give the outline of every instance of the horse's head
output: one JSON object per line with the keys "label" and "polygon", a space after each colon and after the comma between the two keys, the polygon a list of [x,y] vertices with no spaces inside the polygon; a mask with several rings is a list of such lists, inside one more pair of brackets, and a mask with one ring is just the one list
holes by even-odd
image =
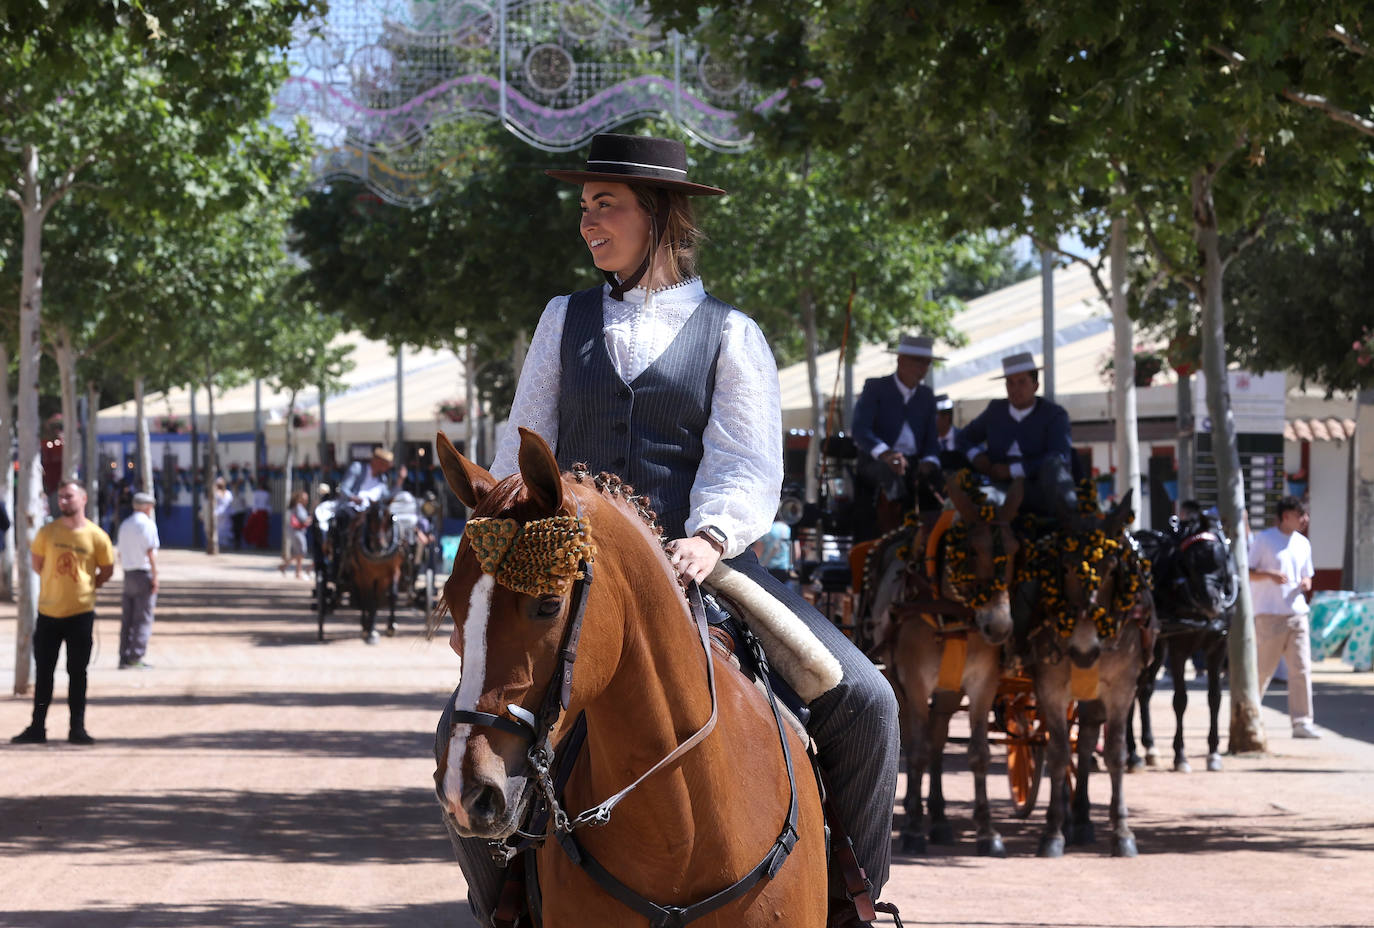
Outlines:
{"label": "horse's head", "polygon": [[960,518],[947,533],[944,584],[947,594],[973,608],[976,624],[980,633],[990,644],[1000,645],[1010,637],[1013,629],[1009,590],[1020,545],[1010,527],[1022,501],[1024,483],[1019,479],[1014,482],[1003,505],[998,508],[980,499],[975,502],[963,471],[948,480],[946,490]]}
{"label": "horse's head", "polygon": [[394,526],[394,519],[387,500],[378,500],[371,503],[364,512],[361,543],[363,550],[370,554],[378,554],[386,552],[394,548],[397,538]]}
{"label": "horse's head", "polygon": [[[560,673],[560,651],[568,645],[568,630],[578,611],[569,604],[590,592],[583,575],[594,556],[584,509],[596,500],[579,500],[579,488],[563,480],[549,446],[536,434],[522,428],[518,473],[498,483],[490,473],[460,455],[441,433],[438,437],[439,456],[448,484],[472,514],[442,596],[456,623],[449,643],[463,661],[448,744],[435,775],[438,796],[461,834],[497,838],[509,835],[520,821],[533,791],[527,755],[546,735],[555,738],[566,716],[568,686]],[[615,636],[598,632],[599,654],[583,654],[577,665],[578,690],[603,687],[614,663]],[[563,669],[570,683],[570,665]]]}
{"label": "horse's head", "polygon": [[1063,525],[1058,536],[1057,568],[1042,591],[1056,620],[1057,630],[1071,659],[1081,667],[1090,667],[1097,661],[1105,644],[1115,639],[1139,589],[1140,578],[1129,554],[1131,542],[1123,532],[1132,517],[1130,506],[1132,493],[1128,491],[1124,498],[1103,518],[1074,519]]}
{"label": "horse's head", "polygon": [[1180,613],[1207,620],[1215,619],[1233,605],[1238,593],[1237,574],[1223,533],[1204,516],[1202,522],[1189,524],[1190,531],[1179,541],[1176,553],[1170,566],[1169,592]]}

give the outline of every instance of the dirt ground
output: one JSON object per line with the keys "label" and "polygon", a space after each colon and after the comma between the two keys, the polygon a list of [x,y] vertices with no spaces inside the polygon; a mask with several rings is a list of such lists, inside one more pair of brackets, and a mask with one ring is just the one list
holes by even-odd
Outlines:
{"label": "dirt ground", "polygon": [[[60,666],[47,746],[8,745],[29,720],[30,697],[0,696],[0,926],[59,928],[473,926],[432,795],[430,744],[439,707],[457,680],[457,663],[443,638],[425,642],[420,612],[403,612],[398,635],[367,647],[351,612],[330,617],[327,643],[317,643],[307,581],[279,575],[270,556],[164,551],[163,585],[147,670],[117,670],[118,578],[102,593],[90,682],[89,729],[99,742],[84,748],[66,744],[65,672]],[[1012,819],[999,755],[989,789],[1011,858],[993,861],[974,857],[969,819],[972,785],[956,757],[946,783],[961,842],[920,859],[898,857],[885,896],[900,905],[910,926],[1361,926],[1370,924],[1374,862],[1374,678],[1327,661],[1316,673],[1320,741],[1290,740],[1281,689],[1265,700],[1271,752],[1263,757],[1228,757],[1222,773],[1147,771],[1125,781],[1141,857],[1127,861],[1108,858],[1105,840],[1053,862],[1033,857],[1044,806],[1026,823]],[[1186,722],[1189,753],[1198,772],[1205,752],[1206,698],[1195,684]],[[0,694],[13,690],[14,610],[0,603]],[[1170,695],[1161,691],[1153,703],[1164,743],[1172,733]],[[1094,794],[1099,833],[1105,831],[1106,777]]]}

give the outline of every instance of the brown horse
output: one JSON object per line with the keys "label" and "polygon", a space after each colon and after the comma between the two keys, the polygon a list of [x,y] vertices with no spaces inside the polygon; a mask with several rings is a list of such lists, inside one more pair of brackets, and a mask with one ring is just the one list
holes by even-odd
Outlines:
{"label": "brown horse", "polygon": [[[1059,531],[1035,543],[1026,572],[1037,586],[1030,646],[1038,713],[1048,733],[1047,766],[1052,785],[1046,823],[1037,852],[1044,857],[1062,857],[1066,838],[1075,845],[1094,841],[1088,787],[1098,735],[1105,722],[1104,756],[1112,784],[1110,811],[1112,856],[1134,857],[1138,849],[1128,823],[1122,784],[1126,758],[1125,731],[1138,680],[1149,655],[1155,625],[1147,563],[1123,528],[1131,521],[1130,493],[1105,516],[1061,513]],[[1065,788],[1071,759],[1067,711],[1074,700],[1078,702],[1077,778],[1070,810]]]}
{"label": "brown horse", "polygon": [[[441,433],[438,454],[451,489],[474,512],[443,594],[456,622],[450,644],[463,659],[453,723],[435,775],[439,799],[457,833],[499,842],[531,827],[526,817],[534,795],[552,808],[535,857],[545,925],[641,924],[654,913],[692,907],[731,887],[771,857],[782,866],[736,898],[692,921],[704,927],[783,925],[820,928],[826,924],[826,866],[821,805],[802,742],[789,729],[781,742],[774,715],[753,685],[707,647],[642,499],[612,477],[584,481],[584,471],[562,476],[544,439],[522,428],[518,474],[501,482],[457,453]],[[583,715],[586,737],[561,793],[541,769],[548,759],[540,744],[558,744]],[[540,561],[518,546],[554,526],[567,526],[549,560]],[[632,905],[602,889],[607,881],[585,869],[587,857],[639,902]],[[796,847],[786,857],[787,827],[790,809],[796,811]],[[799,768],[789,785],[783,743]]]}
{"label": "brown horse", "polygon": [[921,794],[922,776],[929,769],[929,841],[936,844],[953,843],[954,832],[946,817],[942,786],[942,760],[951,714],[959,708],[961,693],[967,694],[971,733],[968,749],[969,766],[975,777],[974,820],[978,855],[1005,857],[1002,839],[992,826],[986,783],[990,757],[988,736],[989,718],[1001,674],[1003,646],[1014,630],[1008,593],[1019,545],[1010,528],[1022,500],[1022,483],[1018,479],[1000,509],[973,499],[955,474],[946,489],[960,519],[938,540],[938,589],[920,581],[927,552],[912,550],[903,580],[905,593],[891,607],[895,619],[887,661],[901,703],[906,739],[908,771],[902,846],[906,853],[926,852]]}
{"label": "brown horse", "polygon": [[370,644],[377,643],[376,616],[384,596],[389,605],[387,636],[395,635],[395,610],[398,584],[402,567],[408,556],[386,501],[378,501],[371,504],[350,526],[347,573],[355,601],[361,611],[360,618],[364,640]]}

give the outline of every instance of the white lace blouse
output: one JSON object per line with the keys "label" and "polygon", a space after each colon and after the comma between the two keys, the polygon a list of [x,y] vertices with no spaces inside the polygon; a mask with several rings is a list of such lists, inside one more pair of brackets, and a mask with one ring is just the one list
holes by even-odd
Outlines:
{"label": "white lace blouse", "polygon": [[[691,512],[684,526],[689,536],[705,525],[716,525],[728,538],[724,557],[735,557],[770,529],[779,501],[782,476],[782,446],[779,384],[775,359],[757,323],[739,311],[730,312],[723,330],[710,416],[703,437],[704,452],[690,495]],[[608,353],[617,372],[628,384],[652,364],[667,348],[707,293],[699,276],[672,287],[654,291],[647,302],[644,288],[630,290],[623,301],[611,299],[608,286],[603,287],[604,331]],[[558,408],[561,378],[561,341],[569,296],[563,294],[548,302],[535,332],[518,383],[508,424],[491,470],[499,479],[518,471],[518,426],[530,428],[555,446],[558,438]]]}

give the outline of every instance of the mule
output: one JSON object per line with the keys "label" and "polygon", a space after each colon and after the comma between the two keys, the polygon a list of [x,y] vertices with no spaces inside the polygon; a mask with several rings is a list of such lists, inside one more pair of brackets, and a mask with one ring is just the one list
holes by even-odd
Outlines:
{"label": "mule", "polygon": [[[1128,823],[1122,783],[1126,757],[1125,728],[1155,626],[1147,570],[1132,538],[1122,530],[1131,518],[1129,492],[1108,514],[1083,517],[1061,512],[1058,531],[1038,541],[1027,560],[1027,573],[1037,585],[1029,643],[1038,714],[1047,732],[1046,767],[1051,783],[1046,825],[1039,842],[1039,857],[1061,857],[1066,843],[1088,844],[1096,838],[1090,815],[1089,784],[1095,746],[1105,724],[1104,756],[1113,789],[1109,808],[1112,856],[1135,857],[1138,849]],[[1071,758],[1068,710],[1076,699],[1078,720],[1076,782],[1071,799],[1065,794]]]}
{"label": "mule", "polygon": [[[442,595],[455,620],[450,643],[463,660],[452,724],[435,773],[437,794],[453,831],[504,846],[529,834],[545,925],[626,924],[687,917],[702,927],[785,925],[823,928],[827,917],[826,848],[820,799],[801,738],[780,723],[754,685],[711,649],[662,548],[662,538],[641,498],[614,478],[561,475],[551,450],[536,433],[520,429],[519,473],[499,483],[438,436],[439,457],[450,488],[473,513]],[[562,541],[545,558],[557,576],[535,568],[534,555],[503,554],[485,534],[497,526],[509,538],[545,537],[549,526],[562,526]],[[583,717],[586,738],[575,758],[562,754],[567,783],[555,785],[548,774],[552,748],[577,728]],[[747,891],[712,909],[702,904],[762,867],[766,872]],[[530,831],[532,802],[549,813],[544,828]],[[605,877],[623,890],[612,896]]]}
{"label": "mule", "polygon": [[376,624],[377,614],[384,597],[389,608],[386,633],[389,637],[395,634],[395,613],[398,585],[402,569],[408,555],[386,501],[376,501],[356,518],[350,528],[347,571],[354,599],[361,612],[360,617],[363,639],[371,645],[379,640]]}
{"label": "mule", "polygon": [[[950,719],[966,693],[970,728],[967,760],[975,782],[974,820],[977,855],[1003,857],[1007,855],[1001,837],[992,825],[986,782],[990,762],[989,719],[1001,676],[1004,647],[1014,632],[1009,591],[1019,544],[1010,527],[1022,500],[1023,484],[1018,480],[999,509],[971,497],[956,475],[951,476],[946,489],[960,519],[938,540],[938,590],[918,581],[925,568],[925,551],[912,550],[904,570],[891,572],[889,582],[900,582],[902,591],[890,608],[894,617],[887,656],[889,673],[900,701],[907,754],[906,819],[901,834],[902,850],[910,854],[925,853],[928,842],[945,845],[954,841],[954,831],[947,818],[942,787],[943,755]],[[929,834],[923,834],[922,779],[929,770]]]}
{"label": "mule", "polygon": [[1134,534],[1152,565],[1154,603],[1161,628],[1152,660],[1139,681],[1137,696],[1141,721],[1141,741],[1147,752],[1143,763],[1137,754],[1134,733],[1128,726],[1128,762],[1132,769],[1157,763],[1149,706],[1159,671],[1167,658],[1174,690],[1173,707],[1176,716],[1173,769],[1179,772],[1191,772],[1184,746],[1184,715],[1188,701],[1185,671],[1189,657],[1200,652],[1204,655],[1207,680],[1209,719],[1207,770],[1220,771],[1223,765],[1219,747],[1219,718],[1222,672],[1225,662],[1230,612],[1238,593],[1238,579],[1226,537],[1215,521],[1206,515],[1181,523],[1175,532],[1139,531]]}

